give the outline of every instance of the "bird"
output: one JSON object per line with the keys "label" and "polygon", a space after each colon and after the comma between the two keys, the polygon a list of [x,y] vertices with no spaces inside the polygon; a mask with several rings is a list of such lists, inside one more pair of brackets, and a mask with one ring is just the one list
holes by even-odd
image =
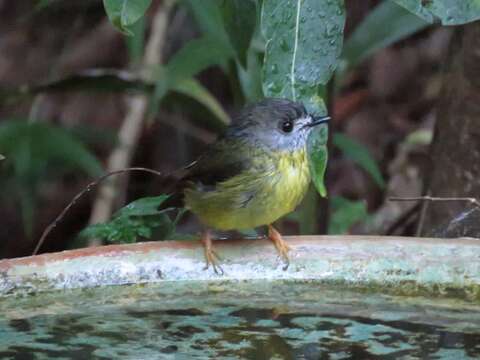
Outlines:
{"label": "bird", "polygon": [[268,98],[246,106],[234,117],[224,133],[201,154],[196,161],[185,167],[175,186],[175,189],[169,204],[180,204],[197,216],[204,228],[201,237],[205,252],[206,268],[211,265],[216,273],[223,273],[220,263],[220,258],[213,248],[211,230],[241,230],[267,226],[269,238],[286,264],[284,269],[288,268],[290,248],[281,235],[272,225],[275,221],[294,210],[300,204],[308,189],[311,179],[307,155],[307,138],[314,127],[328,122],[331,117],[310,115],[301,102],[278,98]]}
{"label": "bird", "polygon": [[240,230],[268,226],[268,236],[285,262],[284,270],[288,268],[290,248],[281,235],[272,225],[275,221],[294,210],[300,203],[304,197],[311,181],[310,169],[307,151],[307,140],[314,127],[329,122],[330,116],[318,116],[307,112],[305,106],[300,102],[279,98],[267,98],[256,103],[247,105],[235,116],[223,135],[210,145],[198,159],[180,170],[167,174],[149,168],[133,167],[115,170],[105,174],[90,183],[76,195],[55,219],[44,230],[32,254],[36,255],[49,234],[81,197],[112,176],[134,171],[151,173],[173,183],[172,190],[157,210],[166,210],[183,208],[192,212],[198,217],[203,225],[201,241],[204,246],[207,270],[211,264],[216,274],[223,273],[219,258],[212,245],[211,229],[224,230]]}

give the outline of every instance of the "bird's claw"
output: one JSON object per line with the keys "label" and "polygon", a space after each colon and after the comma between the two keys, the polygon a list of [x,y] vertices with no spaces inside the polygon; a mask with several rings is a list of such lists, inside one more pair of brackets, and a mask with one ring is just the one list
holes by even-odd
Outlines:
{"label": "bird's claw", "polygon": [[221,258],[213,249],[212,241],[210,235],[210,234],[207,230],[203,235],[201,241],[203,243],[204,247],[206,263],[204,270],[207,270],[211,264],[215,274],[220,275],[224,274],[222,267],[218,263],[220,262]]}
{"label": "bird's claw", "polygon": [[206,264],[203,270],[207,270],[211,264],[214,271],[216,275],[224,275],[224,271],[222,267],[217,263],[219,263],[221,259],[219,255],[214,251],[210,248],[208,250],[206,246],[205,251]]}
{"label": "bird's claw", "polygon": [[270,225],[268,229],[268,237],[274,244],[279,254],[279,257],[282,258],[285,263],[285,264],[282,268],[283,271],[287,270],[290,264],[288,253],[291,249],[289,245],[284,241],[280,233],[274,228]]}

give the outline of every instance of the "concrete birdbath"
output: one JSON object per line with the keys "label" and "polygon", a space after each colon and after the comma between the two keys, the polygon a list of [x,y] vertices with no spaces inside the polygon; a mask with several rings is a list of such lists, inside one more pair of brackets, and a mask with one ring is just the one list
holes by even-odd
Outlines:
{"label": "concrete birdbath", "polygon": [[212,269],[204,270],[203,250],[199,243],[188,241],[156,242],[82,249],[0,261],[0,358],[124,359],[180,359],[203,358],[226,359],[348,359],[438,358],[451,359],[480,358],[480,240],[350,236],[304,236],[286,238],[293,249],[290,267],[285,270],[271,243],[264,240],[216,241],[216,249],[223,259],[224,275],[216,275]]}

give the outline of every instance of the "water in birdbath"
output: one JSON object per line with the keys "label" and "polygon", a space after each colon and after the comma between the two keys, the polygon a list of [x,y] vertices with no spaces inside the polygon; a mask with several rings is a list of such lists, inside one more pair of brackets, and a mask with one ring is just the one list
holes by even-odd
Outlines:
{"label": "water in birdbath", "polygon": [[327,288],[315,282],[292,282],[230,281],[226,282],[180,283],[176,282],[146,285],[116,286],[60,292],[43,293],[21,297],[10,297],[0,301],[0,359],[203,359],[392,359],[468,359],[480,358],[480,305],[453,299],[434,299],[391,296]]}

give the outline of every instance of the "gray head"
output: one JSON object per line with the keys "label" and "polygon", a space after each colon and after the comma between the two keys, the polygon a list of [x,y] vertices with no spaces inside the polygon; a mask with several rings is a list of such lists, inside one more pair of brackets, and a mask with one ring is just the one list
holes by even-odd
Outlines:
{"label": "gray head", "polygon": [[286,99],[268,98],[257,103],[246,106],[234,120],[227,130],[227,137],[241,137],[253,142],[257,145],[266,147],[273,150],[286,150],[292,151],[304,147],[308,135],[314,126],[327,122],[330,118],[323,116],[321,117],[308,114],[303,104],[299,102],[294,102]]}

